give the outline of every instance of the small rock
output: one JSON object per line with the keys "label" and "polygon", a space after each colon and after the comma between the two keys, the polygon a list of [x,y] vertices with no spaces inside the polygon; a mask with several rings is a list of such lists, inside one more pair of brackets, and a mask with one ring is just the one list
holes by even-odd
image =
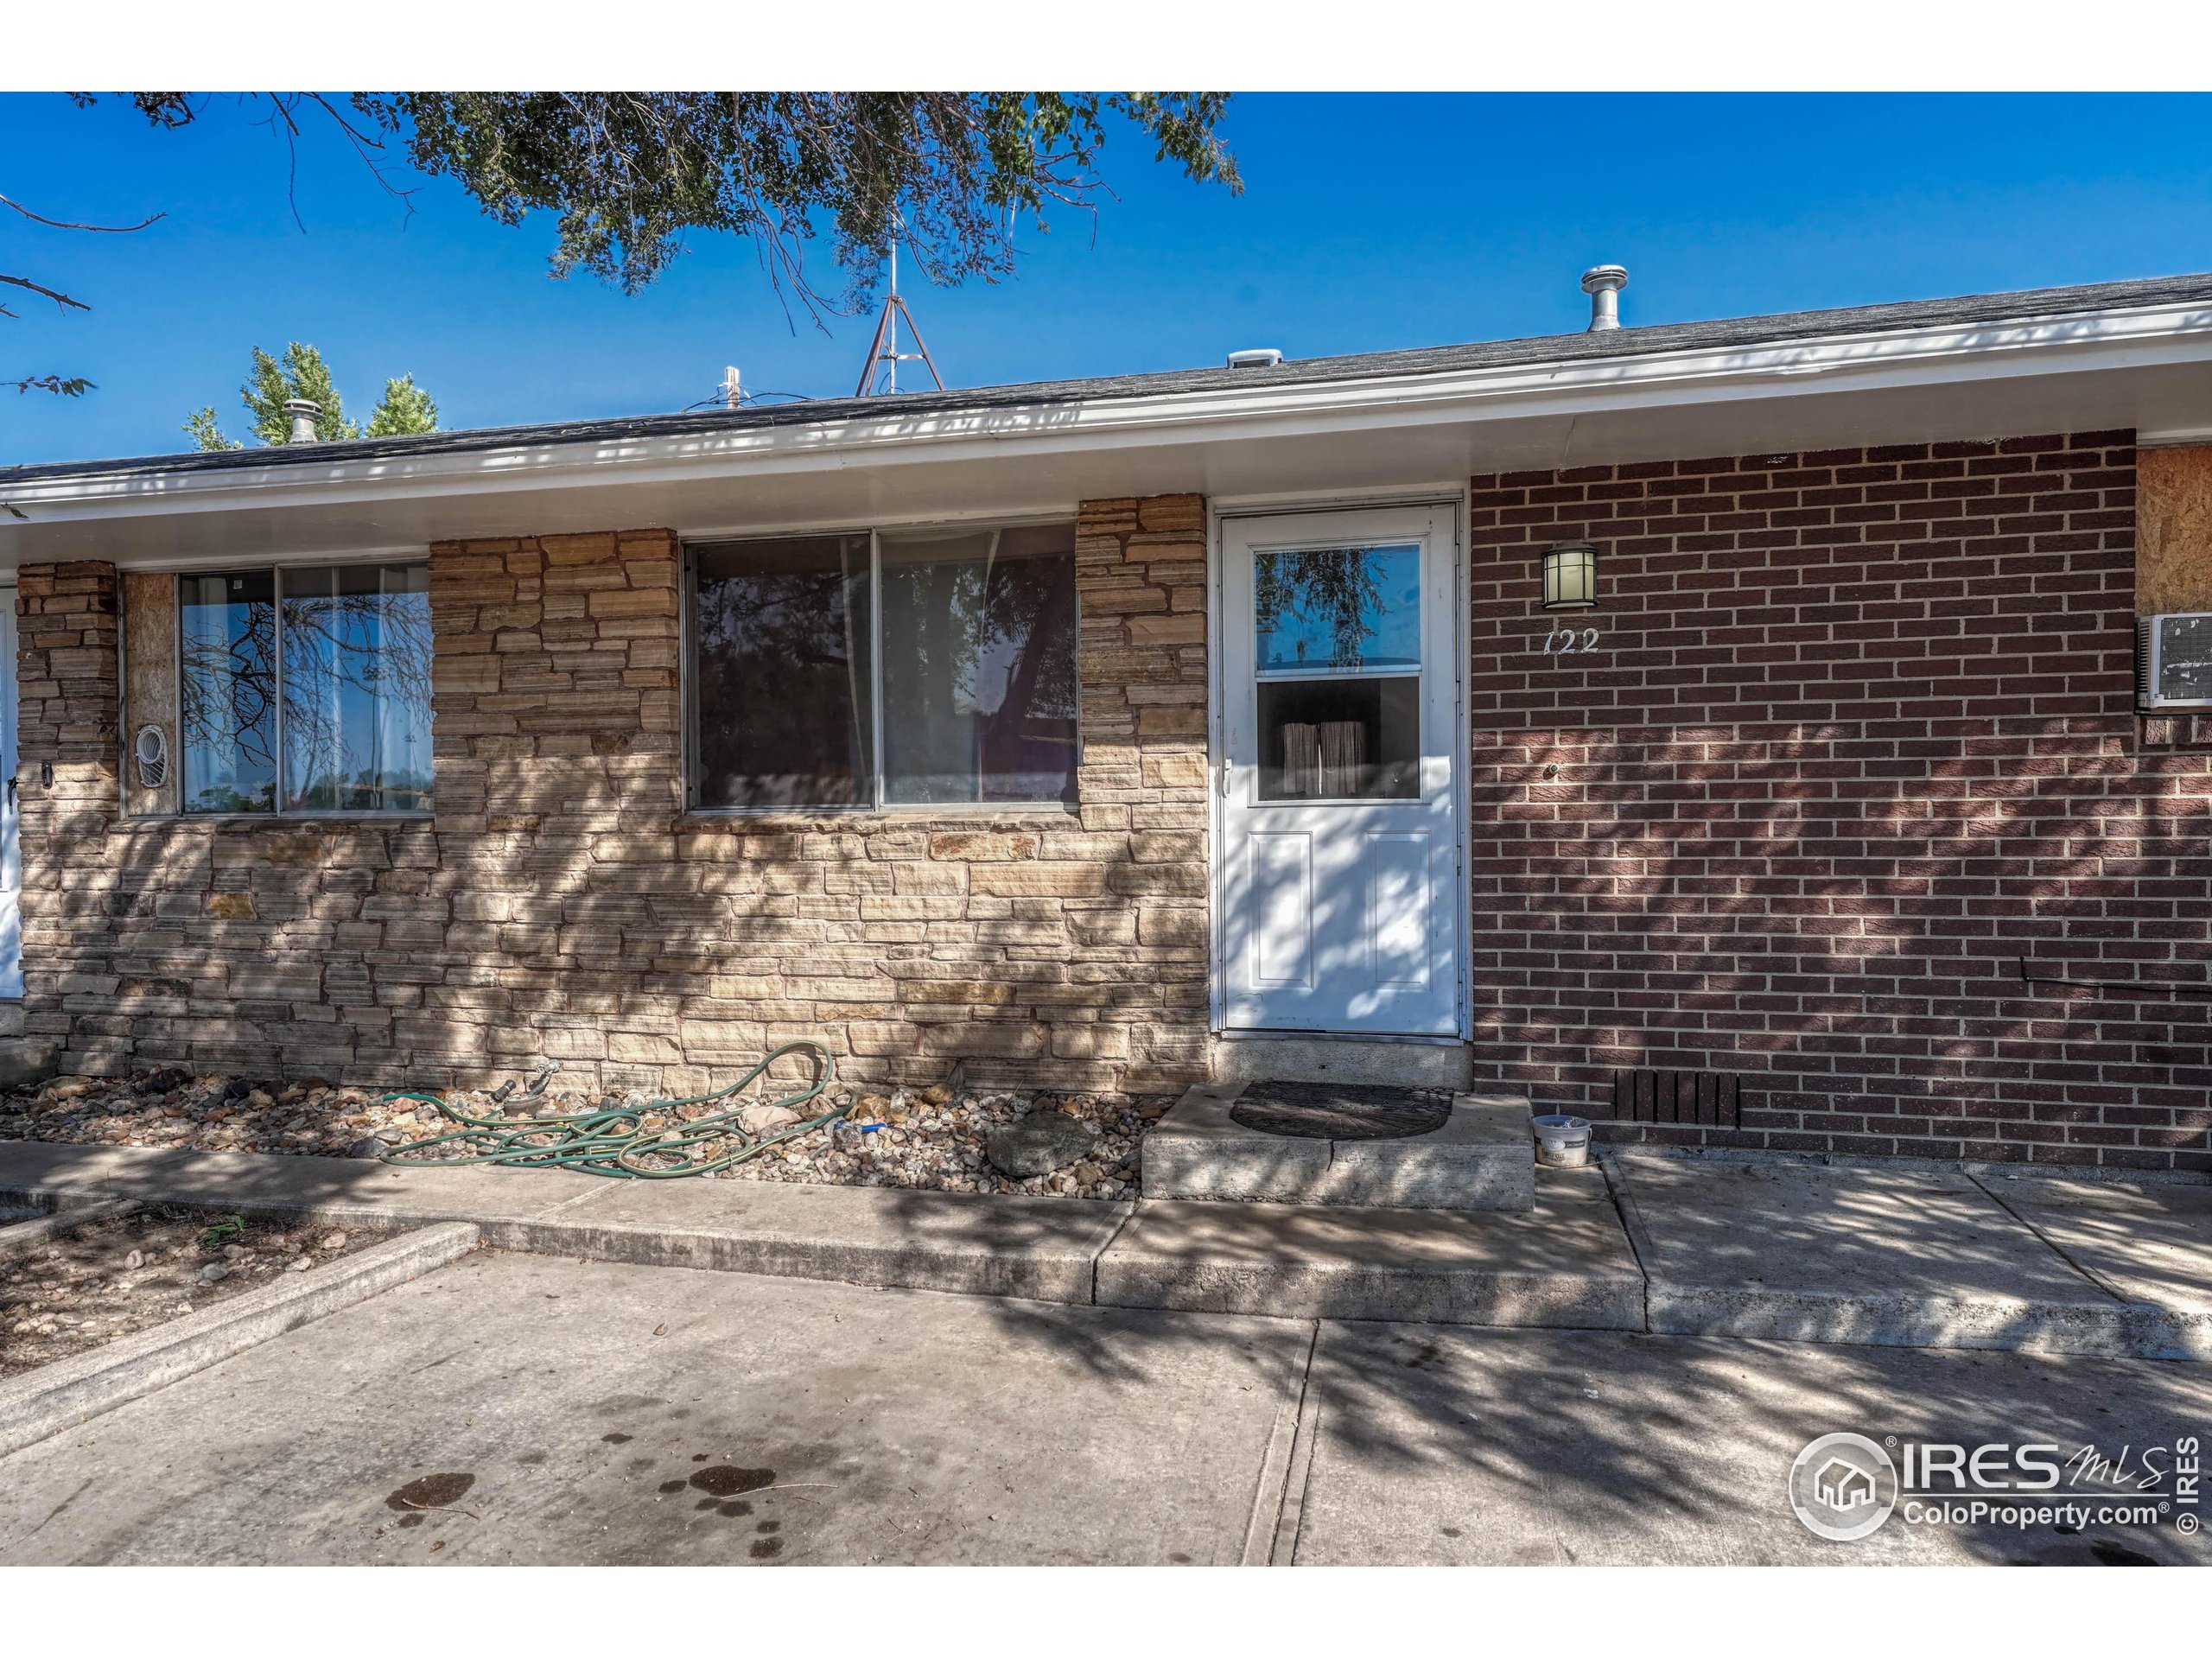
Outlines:
{"label": "small rock", "polygon": [[321,1242],[321,1248],[326,1250],[334,1251],[344,1249],[347,1241],[346,1233],[341,1230],[330,1232]]}
{"label": "small rock", "polygon": [[[346,1155],[353,1159],[375,1159],[380,1156],[384,1148],[384,1142],[376,1136],[364,1136],[354,1141],[348,1146]],[[395,1141],[401,1137],[394,1136]]]}
{"label": "small rock", "polygon": [[211,1262],[200,1268],[197,1276],[200,1282],[211,1285],[219,1281],[230,1275],[231,1268],[223,1262]]}
{"label": "small rock", "polygon": [[257,1110],[266,1109],[273,1103],[272,1098],[264,1091],[257,1088],[251,1090],[244,1098],[243,1105],[249,1109]]}
{"label": "small rock", "polygon": [[1077,1123],[1058,1113],[1039,1113],[992,1128],[987,1138],[986,1147],[990,1164],[1002,1173],[1018,1179],[1044,1175],[1074,1161],[1090,1150],[1097,1137]]}
{"label": "small rock", "polygon": [[124,1258],[124,1266],[126,1270],[137,1270],[143,1267],[145,1259],[143,1251],[134,1249]]}
{"label": "small rock", "polygon": [[245,1248],[235,1243],[232,1243],[223,1246],[223,1252],[226,1261],[234,1262],[242,1259],[249,1253]]}
{"label": "small rock", "polygon": [[143,1095],[163,1094],[186,1084],[190,1079],[186,1072],[173,1067],[162,1067],[148,1073],[136,1084],[137,1091]]}
{"label": "small rock", "polygon": [[951,1099],[954,1092],[950,1084],[941,1083],[922,1091],[918,1097],[924,1103],[931,1107],[942,1106]]}
{"label": "small rock", "polygon": [[312,1265],[311,1258],[302,1255],[291,1262],[289,1266],[289,1270],[295,1272],[304,1272],[308,1270]]}
{"label": "small rock", "polygon": [[746,1107],[738,1114],[738,1124],[749,1135],[760,1136],[775,1133],[804,1121],[800,1113],[793,1109],[760,1101]]}
{"label": "small rock", "polygon": [[1078,1185],[1085,1187],[1095,1185],[1103,1179],[1103,1172],[1095,1164],[1086,1160],[1076,1163],[1068,1172],[1071,1178]]}

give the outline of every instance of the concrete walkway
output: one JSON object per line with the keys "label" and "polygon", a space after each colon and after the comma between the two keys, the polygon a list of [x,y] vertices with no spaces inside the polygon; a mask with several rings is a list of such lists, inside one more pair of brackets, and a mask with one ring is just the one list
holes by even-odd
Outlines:
{"label": "concrete walkway", "polygon": [[0,1460],[0,1563],[1542,1563],[2206,1561],[2205,1541],[2167,1525],[2094,1522],[2076,1529],[1889,1524],[1859,1544],[1826,1543],[1798,1524],[1783,1498],[1789,1461],[1815,1435],[1842,1429],[1944,1441],[2024,1439],[2106,1449],[2170,1445],[2212,1417],[2212,1370],[2143,1361],[1711,1340],[1624,1332],[1335,1323],[1055,1305],[480,1251]]}
{"label": "concrete walkway", "polygon": [[2090,1182],[2003,1172],[1811,1166],[1776,1160],[1623,1152],[1588,1172],[1543,1172],[1534,1211],[1459,1212],[1173,1201],[1118,1204],[734,1181],[614,1182],[582,1175],[492,1169],[410,1170],[353,1160],[0,1142],[0,1198],[117,1198],[308,1214],[336,1222],[473,1221],[496,1249],[1052,1302],[1236,1314],[1632,1331],[1836,1343],[2177,1358],[2212,1358],[2212,1186]]}

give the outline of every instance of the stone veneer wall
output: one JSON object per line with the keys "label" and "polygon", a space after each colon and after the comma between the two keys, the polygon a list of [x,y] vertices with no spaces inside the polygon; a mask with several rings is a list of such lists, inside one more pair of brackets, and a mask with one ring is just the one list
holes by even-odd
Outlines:
{"label": "stone veneer wall", "polygon": [[66,1068],[106,1072],[172,1061],[250,1073],[445,1085],[555,1064],[575,1084],[687,1091],[718,1085],[776,1043],[808,1033],[830,1040],[847,1075],[871,1081],[936,1080],[961,1061],[975,1078],[1166,1091],[1204,1075],[1207,962],[1205,507],[1199,497],[1084,503],[1077,542],[1083,746],[1077,812],[688,817],[683,812],[680,549],[666,531],[442,543],[432,548],[435,817],[402,821],[123,818],[118,809],[115,572],[105,564],[25,567],[22,579],[27,1029],[64,1040]]}

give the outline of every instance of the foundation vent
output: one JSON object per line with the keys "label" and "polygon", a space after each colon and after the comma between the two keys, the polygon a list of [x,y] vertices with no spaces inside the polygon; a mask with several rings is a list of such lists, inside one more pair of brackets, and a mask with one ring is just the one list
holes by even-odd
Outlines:
{"label": "foundation vent", "polygon": [[1738,1075],[1680,1071],[1624,1070],[1614,1072],[1612,1116],[1617,1119],[1662,1124],[1681,1124],[1732,1128],[1741,1128],[1742,1085]]}

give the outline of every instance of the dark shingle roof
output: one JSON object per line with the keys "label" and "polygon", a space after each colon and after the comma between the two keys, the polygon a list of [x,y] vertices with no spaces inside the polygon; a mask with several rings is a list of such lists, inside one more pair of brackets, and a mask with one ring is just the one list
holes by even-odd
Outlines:
{"label": "dark shingle roof", "polygon": [[2212,273],[1960,297],[1296,360],[1263,368],[1212,368],[880,396],[461,430],[411,436],[0,468],[0,486],[74,476],[180,474],[696,435],[813,424],[854,417],[1020,408],[1270,385],[1294,385],[1490,368],[1571,364],[1704,348],[1726,348],[1833,336],[1870,336],[1915,328],[2212,301]]}

